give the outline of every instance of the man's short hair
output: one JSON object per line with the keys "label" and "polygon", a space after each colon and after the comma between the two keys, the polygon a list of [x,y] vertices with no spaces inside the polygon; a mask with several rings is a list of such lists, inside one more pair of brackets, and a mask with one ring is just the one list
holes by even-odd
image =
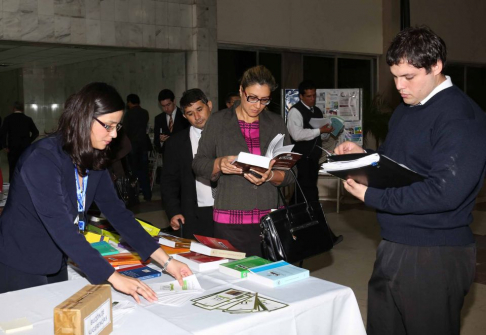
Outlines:
{"label": "man's short hair", "polygon": [[129,94],[127,97],[127,103],[131,103],[135,105],[139,105],[140,103],[140,99],[138,95],[134,94]]}
{"label": "man's short hair", "polygon": [[239,98],[240,96],[238,92],[234,91],[235,92],[230,92],[226,95],[225,102],[227,103],[231,103],[232,97],[237,97]]}
{"label": "man's short hair", "polygon": [[428,74],[432,67],[440,60],[444,68],[446,63],[447,51],[445,42],[427,26],[420,26],[418,27],[410,27],[405,29],[398,33],[392,41],[386,55],[386,61],[389,66],[398,65],[402,62],[405,61],[417,68],[424,68]]}
{"label": "man's short hair", "polygon": [[14,110],[21,111],[23,112],[24,110],[24,104],[22,102],[16,101],[13,104],[13,106]]}
{"label": "man's short hair", "polygon": [[304,80],[304,81],[300,83],[298,87],[299,93],[300,95],[304,95],[306,90],[316,89],[316,86],[314,82],[310,80]]}
{"label": "man's short hair", "polygon": [[184,114],[185,108],[190,106],[194,103],[198,101],[202,101],[204,104],[208,104],[208,99],[204,92],[198,88],[193,88],[195,89],[191,89],[184,92],[180,100],[180,107]]}
{"label": "man's short hair", "polygon": [[167,89],[164,89],[160,91],[158,95],[158,100],[159,102],[164,100],[169,99],[173,102],[175,98],[175,96],[173,92],[171,90]]}

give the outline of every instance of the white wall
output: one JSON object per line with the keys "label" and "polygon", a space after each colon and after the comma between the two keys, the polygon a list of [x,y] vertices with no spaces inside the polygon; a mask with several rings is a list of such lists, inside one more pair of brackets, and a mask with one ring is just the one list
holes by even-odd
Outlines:
{"label": "white wall", "polygon": [[249,0],[245,1],[233,0],[217,0],[218,43],[261,46],[322,51],[331,51],[347,53],[382,54],[382,0]]}
{"label": "white wall", "polygon": [[[94,81],[105,82],[116,87],[124,101],[129,93],[138,94],[141,100],[141,106],[150,112],[150,124],[153,125],[154,117],[161,112],[157,99],[158,94],[160,90],[166,88],[170,89],[175,93],[177,103],[186,88],[185,57],[184,52],[172,53],[146,53],[136,53],[49,68],[31,68],[23,70],[24,84],[23,88],[26,107],[26,114],[32,117],[41,134],[45,132],[50,132],[54,130],[66,99],[85,85]],[[37,111],[32,108],[33,104],[37,105]],[[59,107],[53,108],[53,104]]]}

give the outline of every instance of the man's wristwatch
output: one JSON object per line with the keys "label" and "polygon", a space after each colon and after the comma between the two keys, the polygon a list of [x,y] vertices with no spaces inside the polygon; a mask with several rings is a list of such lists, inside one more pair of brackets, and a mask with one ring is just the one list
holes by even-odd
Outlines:
{"label": "man's wristwatch", "polygon": [[162,265],[162,270],[165,271],[166,271],[167,267],[169,263],[173,258],[173,257],[174,256],[170,255],[166,262]]}

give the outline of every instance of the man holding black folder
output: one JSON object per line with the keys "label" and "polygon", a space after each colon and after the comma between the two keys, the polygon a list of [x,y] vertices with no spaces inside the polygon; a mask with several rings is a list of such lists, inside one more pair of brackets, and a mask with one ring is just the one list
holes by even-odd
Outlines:
{"label": "man holding black folder", "polygon": [[[486,116],[482,109],[452,83],[450,78],[442,73],[446,60],[446,47],[444,41],[427,27],[406,28],[394,38],[387,53],[386,59],[403,102],[395,111],[389,123],[389,133],[379,152],[427,177],[424,181],[416,182],[404,187],[379,189],[362,185],[351,179],[344,182],[345,189],[369,206],[376,208],[383,239],[379,246],[372,276],[368,288],[368,314],[367,331],[369,335],[378,334],[460,334],[460,315],[465,297],[474,279],[476,262],[476,249],[473,235],[469,226],[472,221],[472,212],[476,197],[483,185],[486,168]],[[360,153],[364,150],[352,142],[345,142],[336,148],[335,154]]]}

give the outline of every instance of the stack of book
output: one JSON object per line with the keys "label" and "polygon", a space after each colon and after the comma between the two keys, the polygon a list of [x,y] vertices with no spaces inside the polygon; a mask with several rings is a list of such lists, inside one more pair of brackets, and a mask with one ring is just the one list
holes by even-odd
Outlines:
{"label": "stack of book", "polygon": [[219,257],[234,259],[241,259],[245,258],[245,253],[238,250],[225,239],[220,239],[211,237],[207,237],[199,235],[194,235],[198,242],[192,242],[190,248],[191,251],[206,255],[208,256]]}
{"label": "stack of book", "polygon": [[248,276],[249,280],[272,288],[292,283],[309,277],[309,270],[294,266],[284,261],[276,262],[251,268],[249,269]]}
{"label": "stack of book", "polygon": [[259,266],[272,263],[271,261],[262,258],[257,256],[251,256],[246,258],[218,265],[218,268],[220,272],[236,278],[246,278],[250,269]]}

